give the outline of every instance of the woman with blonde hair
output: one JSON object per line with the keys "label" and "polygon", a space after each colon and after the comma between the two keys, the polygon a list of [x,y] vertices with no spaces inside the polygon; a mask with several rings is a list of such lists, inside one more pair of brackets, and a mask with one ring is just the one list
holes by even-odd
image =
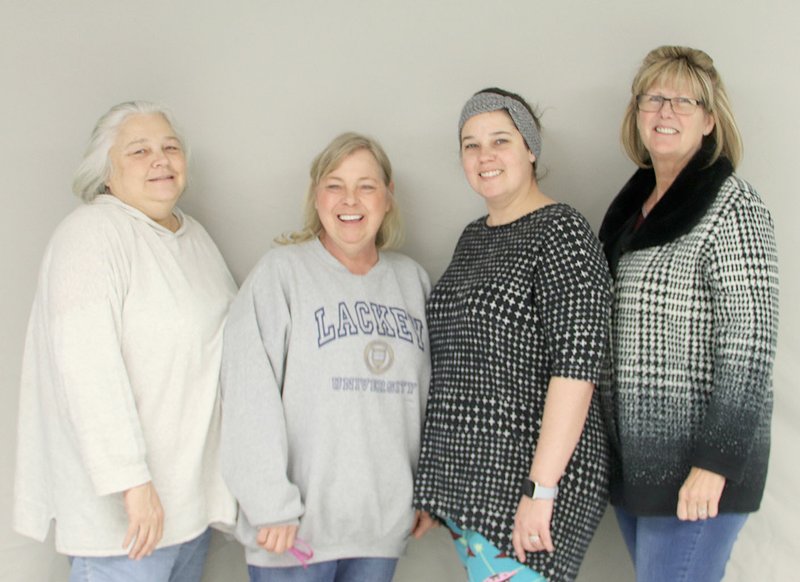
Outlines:
{"label": "woman with blonde hair", "polygon": [[758,510],[764,489],[769,452],[772,399],[771,379],[778,319],[778,275],[772,218],[752,186],[733,173],[743,151],[740,137],[724,87],[711,58],[700,49],[664,45],[648,53],[635,77],[622,129],[622,142],[638,169],[610,205],[599,233],[614,277],[611,365],[601,387],[613,450],[611,496],[623,535],[633,558],[638,582],[721,580],[732,546],[749,513]]}
{"label": "woman with blonde hair", "polygon": [[237,536],[245,546],[251,581],[390,581],[409,535],[416,530],[417,517],[411,506],[413,481],[429,379],[429,358],[425,305],[430,286],[426,272],[412,260],[388,249],[402,239],[389,159],[376,140],[348,132],[334,139],[313,161],[303,229],[279,239],[284,245],[269,251],[250,273],[233,305],[225,331],[223,365],[223,473],[241,507]]}

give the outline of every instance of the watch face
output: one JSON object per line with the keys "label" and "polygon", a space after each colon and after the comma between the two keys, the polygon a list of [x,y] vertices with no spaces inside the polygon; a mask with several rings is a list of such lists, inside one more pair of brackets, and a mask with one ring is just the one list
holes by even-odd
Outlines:
{"label": "watch face", "polygon": [[522,494],[535,499],[555,499],[559,487],[550,488],[552,487],[545,487],[537,484],[531,480],[526,478],[523,482],[522,489]]}
{"label": "watch face", "polygon": [[533,497],[534,493],[534,482],[529,479],[524,479],[522,487],[522,491],[523,495],[525,495],[529,497]]}

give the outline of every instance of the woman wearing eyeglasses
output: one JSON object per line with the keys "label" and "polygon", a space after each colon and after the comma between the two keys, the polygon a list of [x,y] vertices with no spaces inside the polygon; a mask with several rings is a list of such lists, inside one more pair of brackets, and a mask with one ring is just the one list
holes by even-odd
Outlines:
{"label": "woman wearing eyeglasses", "polygon": [[601,388],[613,449],[611,496],[622,532],[634,562],[638,581],[721,580],[735,539],[749,514],[759,508],[767,471],[772,400],[771,379],[778,319],[778,282],[776,248],[771,217],[754,188],[733,173],[742,153],[742,142],[721,80],[709,55],[694,48],[664,46],[649,52],[632,84],[632,96],[623,122],[622,141],[628,155],[639,167],[611,204],[599,232],[614,278],[615,297],[612,318],[612,362]]}

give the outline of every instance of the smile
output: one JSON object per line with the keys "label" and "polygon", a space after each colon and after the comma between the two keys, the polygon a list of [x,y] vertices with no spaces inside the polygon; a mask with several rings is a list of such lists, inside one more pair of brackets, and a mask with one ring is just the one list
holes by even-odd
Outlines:
{"label": "smile", "polygon": [[498,169],[496,170],[492,170],[483,172],[479,172],[479,176],[483,178],[490,178],[498,176],[502,173],[502,170]]}
{"label": "smile", "polygon": [[353,222],[361,220],[364,216],[360,214],[340,214],[342,215],[338,215],[338,217],[341,221],[348,222]]}
{"label": "smile", "polygon": [[673,135],[678,133],[677,129],[665,127],[656,127],[655,129],[656,133],[669,135]]}

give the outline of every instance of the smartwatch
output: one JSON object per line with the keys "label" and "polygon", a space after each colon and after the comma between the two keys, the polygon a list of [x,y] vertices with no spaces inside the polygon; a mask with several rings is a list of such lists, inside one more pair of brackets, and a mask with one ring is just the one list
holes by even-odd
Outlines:
{"label": "smartwatch", "polygon": [[525,478],[522,485],[522,494],[533,499],[541,499],[552,500],[556,498],[558,491],[558,486],[552,487],[546,487],[527,478]]}

